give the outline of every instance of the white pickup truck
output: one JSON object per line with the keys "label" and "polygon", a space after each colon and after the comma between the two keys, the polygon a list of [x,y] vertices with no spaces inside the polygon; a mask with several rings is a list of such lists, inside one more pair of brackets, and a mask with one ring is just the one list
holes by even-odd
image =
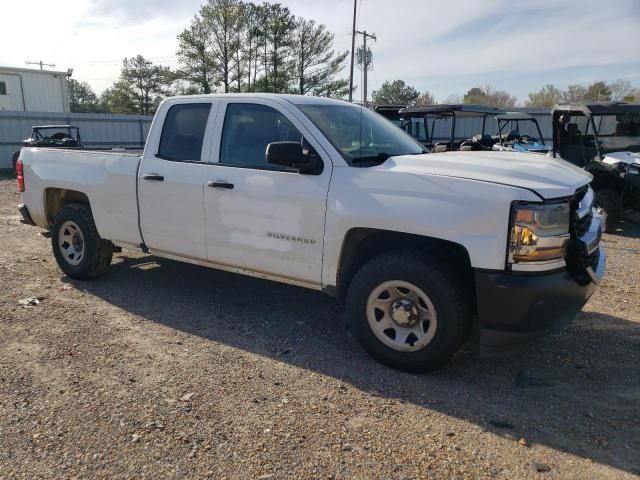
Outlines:
{"label": "white pickup truck", "polygon": [[53,253],[62,271],[74,279],[88,279],[106,270],[116,248],[134,249],[168,258],[321,290],[344,299],[352,329],[366,350],[382,363],[417,372],[435,368],[449,359],[468,337],[486,348],[501,349],[536,338],[571,320],[587,301],[604,272],[605,256],[600,246],[602,216],[594,206],[589,174],[561,160],[508,152],[466,152],[427,154],[417,141],[378,114],[345,102],[305,96],[251,94],[177,97],[164,100],[155,117],[143,155],[24,147],[18,162],[18,182],[23,204],[18,207],[25,221],[51,231]]}

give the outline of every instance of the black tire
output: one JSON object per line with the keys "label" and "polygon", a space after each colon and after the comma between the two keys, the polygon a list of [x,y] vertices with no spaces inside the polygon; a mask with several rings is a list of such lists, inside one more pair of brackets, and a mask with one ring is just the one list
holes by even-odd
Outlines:
{"label": "black tire", "polygon": [[[53,252],[60,269],[71,278],[82,280],[93,278],[105,272],[111,263],[112,257],[112,250],[110,242],[100,239],[89,206],[81,204],[68,204],[61,208],[57,214],[51,232],[51,239]],[[77,265],[73,265],[66,260],[59,244],[59,240],[62,226],[67,220],[75,223],[81,231],[83,239],[83,257]]]}
{"label": "black tire", "polygon": [[[408,251],[396,251],[376,257],[364,265],[355,275],[349,287],[347,295],[347,311],[352,330],[363,347],[378,361],[391,367],[412,372],[426,372],[437,368],[446,363],[462,345],[470,329],[471,319],[469,292],[452,268],[418,252]],[[372,330],[367,319],[367,302],[370,295],[377,287],[388,281],[401,281],[411,283],[423,291],[429,298],[437,312],[437,325],[434,337],[427,345],[417,351],[405,352],[394,349],[384,344]]]}
{"label": "black tire", "polygon": [[607,219],[605,228],[605,232],[610,233],[616,232],[617,227],[622,218],[623,212],[623,206],[622,197],[616,191],[606,189],[602,190],[596,191],[595,200],[596,205],[603,209],[607,215]]}

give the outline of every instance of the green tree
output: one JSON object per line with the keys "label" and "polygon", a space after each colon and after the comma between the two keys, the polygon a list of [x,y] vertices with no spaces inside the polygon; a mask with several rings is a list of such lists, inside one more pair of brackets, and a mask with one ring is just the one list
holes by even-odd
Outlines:
{"label": "green tree", "polygon": [[103,109],[108,113],[134,114],[138,112],[137,105],[135,104],[134,95],[128,84],[119,79],[109,88],[103,92],[100,98],[100,102]]}
{"label": "green tree", "polygon": [[324,86],[334,81],[334,77],[343,67],[349,52],[340,53],[336,55],[332,47],[334,35],[327,30],[325,25],[318,24],[313,20],[307,20],[299,17],[296,21],[291,43],[295,71],[296,87],[296,93],[303,95],[312,92],[322,91]]}
{"label": "green tree", "polygon": [[70,111],[76,113],[84,113],[97,112],[101,111],[99,99],[88,83],[84,82],[79,82],[74,79],[69,79],[68,83],[68,87],[70,103]]}
{"label": "green tree", "polygon": [[525,102],[525,106],[531,108],[551,107],[561,101],[562,92],[551,84],[547,84],[540,90],[536,92],[532,92],[528,94],[528,98]]}
{"label": "green tree", "polygon": [[237,0],[207,0],[192,20],[188,28],[178,35],[179,47],[177,52],[180,65],[174,84],[178,91],[185,92],[207,93],[215,90],[244,92],[251,91],[312,93],[318,95],[342,96],[348,93],[346,80],[336,78],[344,66],[347,54],[335,52],[333,48],[334,36],[325,26],[309,20],[295,18],[288,9],[280,4],[265,3],[257,5],[249,1]]}
{"label": "green tree", "polygon": [[154,64],[140,55],[134,57],[123,59],[123,67],[121,73],[120,81],[126,88],[120,89],[121,93],[130,95],[132,101],[135,106],[136,113],[144,115],[154,114],[158,104],[158,99],[169,93],[168,86],[172,80],[171,74],[169,68]]}
{"label": "green tree", "polygon": [[291,90],[289,85],[292,76],[293,64],[290,58],[293,32],[295,27],[295,19],[287,7],[277,4],[265,4],[265,21],[262,33],[264,45],[264,59],[265,79],[263,83],[265,90],[277,93]]}
{"label": "green tree", "polygon": [[596,101],[603,102],[610,101],[612,93],[610,88],[605,82],[601,81],[596,81],[587,87],[583,99],[586,101]]}
{"label": "green tree", "polygon": [[492,84],[488,84],[482,87],[475,87],[469,90],[464,96],[463,102],[469,104],[478,104],[500,108],[514,108],[517,100],[517,97],[512,96],[506,91],[497,89]]}
{"label": "green tree", "polygon": [[230,92],[232,83],[234,79],[234,72],[237,67],[240,44],[238,32],[242,27],[243,5],[239,0],[209,0],[206,4],[202,6],[199,14],[206,26],[208,37],[208,48],[213,61],[211,66],[217,83],[221,85],[224,92]]}
{"label": "green tree", "polygon": [[326,82],[316,88],[313,92],[314,95],[322,97],[341,99],[345,98],[348,95],[349,89],[348,79],[339,79]]}
{"label": "green tree", "polygon": [[209,38],[209,31],[201,16],[196,15],[192,21],[190,27],[186,29],[178,35],[179,48],[177,53],[181,68],[178,72],[179,77],[185,80],[196,87],[196,93],[201,93],[208,94],[212,92],[215,82],[214,73],[216,66],[212,53],[208,46]]}
{"label": "green tree", "polygon": [[473,87],[464,95],[463,99],[463,103],[472,104],[483,104],[486,100],[486,95],[482,88],[477,87]]}
{"label": "green tree", "polygon": [[372,92],[372,100],[374,105],[414,105],[420,94],[414,87],[408,85],[402,80],[394,80],[393,82],[385,81],[382,85],[380,89]]}

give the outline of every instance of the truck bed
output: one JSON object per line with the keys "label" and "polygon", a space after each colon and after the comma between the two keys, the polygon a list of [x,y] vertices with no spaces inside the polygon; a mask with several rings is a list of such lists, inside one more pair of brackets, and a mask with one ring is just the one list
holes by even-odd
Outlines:
{"label": "truck bed", "polygon": [[88,197],[99,234],[103,237],[124,245],[139,245],[141,241],[138,224],[137,174],[141,159],[135,152],[121,151],[103,151],[50,148],[23,148],[19,157],[23,164],[26,188],[23,197],[30,210],[32,218],[38,226],[49,228],[52,222],[51,215],[45,209],[46,197],[56,190],[74,191],[81,192]]}

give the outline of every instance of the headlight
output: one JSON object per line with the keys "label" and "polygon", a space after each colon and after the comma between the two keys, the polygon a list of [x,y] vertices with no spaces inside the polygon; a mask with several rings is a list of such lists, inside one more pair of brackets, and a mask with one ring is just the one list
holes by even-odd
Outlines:
{"label": "headlight", "polygon": [[640,165],[629,165],[627,169],[627,174],[630,175],[640,175]]}
{"label": "headlight", "polygon": [[566,247],[569,236],[570,207],[568,202],[545,204],[515,205],[512,209],[511,228],[509,246],[509,262],[513,270],[545,270],[564,267],[565,263]]}

